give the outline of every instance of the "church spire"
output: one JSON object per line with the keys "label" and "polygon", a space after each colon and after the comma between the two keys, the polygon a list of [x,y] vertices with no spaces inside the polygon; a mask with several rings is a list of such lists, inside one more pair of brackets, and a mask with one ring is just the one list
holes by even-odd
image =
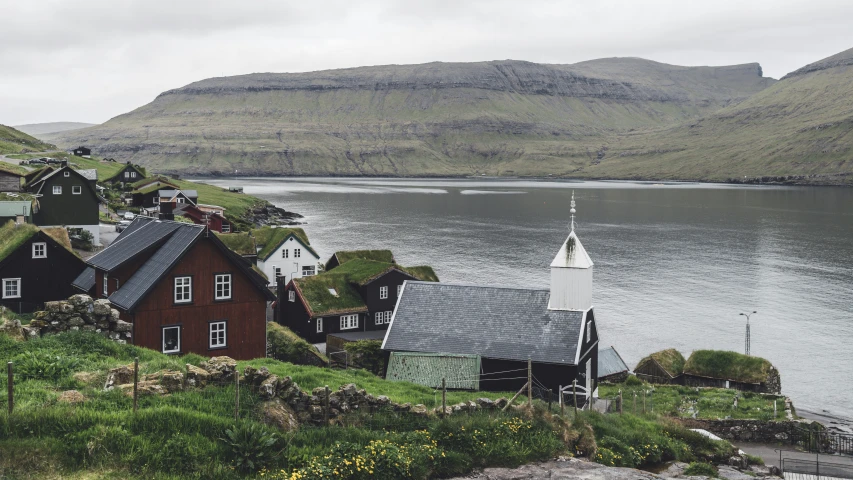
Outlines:
{"label": "church spire", "polygon": [[549,309],[558,310],[586,310],[592,306],[592,277],[593,263],[580,241],[574,229],[575,225],[576,204],[573,191],[570,206],[570,232],[568,237],[561,247],[551,264],[551,293],[549,303]]}
{"label": "church spire", "polygon": [[574,223],[574,218],[576,211],[575,206],[576,208],[576,205],[574,197],[574,191],[572,191],[572,194],[570,206],[571,221],[570,228],[570,232],[574,232],[575,222]]}

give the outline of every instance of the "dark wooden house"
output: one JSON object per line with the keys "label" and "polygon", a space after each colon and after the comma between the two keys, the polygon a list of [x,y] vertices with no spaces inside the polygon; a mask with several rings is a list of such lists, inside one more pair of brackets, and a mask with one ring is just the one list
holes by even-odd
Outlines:
{"label": "dark wooden house", "polygon": [[63,226],[69,228],[85,229],[91,233],[96,245],[100,245],[99,210],[99,205],[101,198],[97,193],[95,185],[97,178],[97,171],[93,169],[89,170],[77,170],[67,166],[61,167],[41,176],[25,186],[28,192],[39,196],[37,202],[37,206],[34,210],[33,221],[37,226]]}
{"label": "dark wooden house", "polygon": [[67,231],[61,228],[40,229],[32,224],[19,224],[9,221],[0,227],[0,304],[17,312],[31,312],[42,308],[44,302],[64,299],[76,293],[70,283],[87,267],[72,249]]}
{"label": "dark wooden house", "polygon": [[396,263],[393,254],[391,250],[355,250],[353,251],[341,251],[335,252],[325,264],[325,271],[329,271],[351,260],[358,259],[369,260],[392,264]]}
{"label": "dark wooden house", "polygon": [[19,168],[5,162],[0,161],[0,192],[10,192],[14,193],[22,191],[22,178],[25,176],[16,169]]}
{"label": "dark wooden house", "polygon": [[635,375],[640,379],[655,384],[681,384],[685,360],[683,355],[675,349],[667,349],[652,354],[642,359],[637,365],[634,370]]}
{"label": "dark wooden house", "polygon": [[147,208],[152,208],[158,205],[160,200],[159,192],[163,189],[177,189],[177,187],[171,183],[163,180],[156,180],[148,182],[143,182],[138,186],[134,186],[134,190],[130,192],[132,200],[131,206]]}
{"label": "dark wooden house", "polygon": [[[173,215],[178,216],[182,216],[191,220],[196,224],[208,226],[213,231],[220,233],[228,233],[232,232],[232,223],[222,215],[218,213],[203,210],[196,205],[188,203],[176,204],[172,210]],[[163,207],[161,203],[161,212]]]}
{"label": "dark wooden house", "polygon": [[26,190],[29,186],[55,170],[55,168],[51,166],[45,166],[38,169],[31,171],[24,175],[23,189]]}
{"label": "dark wooden house", "polygon": [[108,247],[86,262],[90,267],[73,282],[81,290],[109,300],[119,312],[122,319],[133,324],[132,337],[134,344],[170,354],[196,353],[207,356],[226,355],[236,359],[260,358],[266,356],[266,302],[276,299],[266,287],[266,281],[240,257],[228,248],[204,227],[186,223],[158,220],[140,216]]}
{"label": "dark wooden house", "polygon": [[621,383],[627,379],[630,373],[630,369],[613,346],[606,348],[599,348],[598,367],[598,378],[599,382]]}
{"label": "dark wooden house", "polygon": [[76,156],[83,157],[90,157],[91,155],[91,149],[84,146],[80,146],[74,149],[73,149],[71,153]]}
{"label": "dark wooden house", "polygon": [[390,323],[393,310],[404,281],[409,280],[439,281],[430,267],[416,267],[406,268],[393,264],[357,259],[338,267],[332,272],[292,280],[281,290],[278,303],[278,321],[312,343],[324,342],[328,333],[386,330]]}
{"label": "dark wooden house", "polygon": [[142,168],[128,161],[125,166],[114,175],[104,180],[107,183],[134,183],[146,177],[145,173]]}

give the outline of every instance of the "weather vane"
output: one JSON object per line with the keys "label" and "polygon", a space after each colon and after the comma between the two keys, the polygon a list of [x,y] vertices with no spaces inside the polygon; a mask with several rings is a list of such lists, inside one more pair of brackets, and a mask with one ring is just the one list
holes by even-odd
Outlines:
{"label": "weather vane", "polygon": [[570,229],[573,233],[575,227],[574,216],[576,212],[575,208],[576,204],[574,198],[574,191],[573,191],[570,205],[571,207],[570,211],[571,215],[571,220]]}

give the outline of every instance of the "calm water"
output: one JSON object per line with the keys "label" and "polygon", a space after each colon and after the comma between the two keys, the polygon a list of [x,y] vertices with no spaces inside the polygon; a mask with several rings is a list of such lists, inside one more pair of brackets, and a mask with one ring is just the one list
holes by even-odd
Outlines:
{"label": "calm water", "polygon": [[567,235],[570,196],[574,189],[577,203],[577,232],[595,263],[594,302],[603,345],[614,345],[631,367],[646,354],[674,346],[687,356],[692,350],[706,348],[743,351],[745,323],[739,312],[757,310],[752,319],[752,354],[767,358],[781,370],[783,389],[800,407],[853,417],[853,189],[793,187],[736,187],[694,184],[661,185],[600,182],[564,183],[523,181],[445,180],[279,179],[245,178],[207,181],[216,185],[243,185],[246,192],[305,215],[311,243],[325,259],[337,249],[391,248],[402,265],[432,264],[442,281],[548,288],[549,264]]}

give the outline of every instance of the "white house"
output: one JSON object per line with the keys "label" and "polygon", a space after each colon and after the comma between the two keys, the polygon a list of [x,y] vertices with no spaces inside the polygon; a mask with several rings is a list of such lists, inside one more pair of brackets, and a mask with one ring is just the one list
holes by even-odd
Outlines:
{"label": "white house", "polygon": [[252,232],[255,237],[256,247],[258,252],[257,261],[257,266],[267,277],[272,285],[277,285],[277,277],[283,277],[288,281],[294,278],[316,275],[318,271],[320,257],[310,245],[307,236],[301,228],[264,228]]}

